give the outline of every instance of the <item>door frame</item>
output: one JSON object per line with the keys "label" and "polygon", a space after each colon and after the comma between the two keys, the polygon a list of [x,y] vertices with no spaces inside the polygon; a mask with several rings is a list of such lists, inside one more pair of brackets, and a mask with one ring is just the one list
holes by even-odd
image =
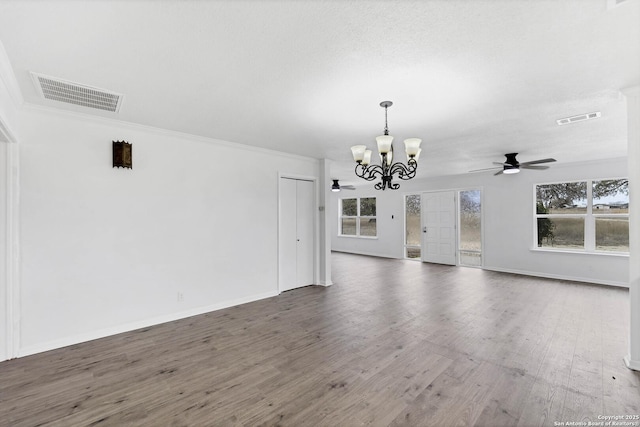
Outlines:
{"label": "door frame", "polygon": [[[403,195],[403,203],[406,203],[405,196],[416,194],[421,196],[421,204],[420,225],[421,231],[424,230],[423,203],[425,194],[449,192],[454,192],[455,196],[455,246],[455,250],[456,266],[460,266],[460,202],[460,192],[477,190],[480,191],[481,215],[481,266],[464,266],[472,268],[484,268],[485,219],[484,210],[484,200],[485,194],[483,185],[476,187],[462,187],[450,189],[444,189],[424,191],[408,192]],[[424,250],[424,239],[421,235],[421,251],[420,262],[423,262]],[[403,240],[403,257],[406,257],[406,246]],[[406,223],[404,225],[404,233],[406,233]],[[405,205],[402,209],[406,209]],[[404,221],[406,222],[406,214]]]}
{"label": "door frame", "polygon": [[319,227],[319,217],[318,182],[318,177],[282,172],[278,172],[278,184],[277,222],[278,235],[277,239],[278,243],[277,260],[278,269],[277,276],[277,294],[283,293],[283,287],[281,282],[282,272],[282,264],[283,260],[281,246],[281,229],[280,225],[282,206],[282,201],[281,178],[288,179],[310,181],[313,183],[313,190],[314,194],[313,201],[313,208],[314,214],[312,219],[313,235],[313,285],[318,284],[319,270],[319,248],[318,244],[320,236]]}
{"label": "door frame", "polygon": [[4,250],[5,272],[0,279],[0,285],[3,289],[5,297],[4,317],[0,325],[4,323],[6,341],[0,346],[0,361],[7,360],[19,357],[20,349],[20,290],[19,269],[20,263],[19,256],[20,252],[19,227],[19,149],[18,140],[0,116],[0,142],[6,150],[5,177],[6,192],[4,201],[6,208],[1,226],[4,228],[5,236]]}

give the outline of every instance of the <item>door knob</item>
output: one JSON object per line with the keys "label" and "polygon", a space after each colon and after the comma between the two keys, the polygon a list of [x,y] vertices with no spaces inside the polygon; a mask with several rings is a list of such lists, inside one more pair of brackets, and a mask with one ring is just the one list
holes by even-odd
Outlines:
{"label": "door knob", "polygon": [[423,227],[423,233],[427,233],[427,227],[425,227],[427,226]]}

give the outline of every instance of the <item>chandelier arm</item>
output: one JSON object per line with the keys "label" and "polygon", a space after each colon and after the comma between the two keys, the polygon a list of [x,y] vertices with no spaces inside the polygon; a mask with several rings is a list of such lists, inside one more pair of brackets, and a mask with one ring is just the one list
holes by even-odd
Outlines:
{"label": "chandelier arm", "polygon": [[407,166],[399,162],[393,164],[390,169],[390,175],[397,175],[400,179],[404,180],[408,180],[414,178],[416,174],[417,170],[417,164],[414,162],[409,162]]}
{"label": "chandelier arm", "polygon": [[356,164],[355,171],[355,175],[368,181],[375,180],[377,176],[384,176],[384,171],[382,167],[378,165],[371,165],[365,166],[361,164]]}

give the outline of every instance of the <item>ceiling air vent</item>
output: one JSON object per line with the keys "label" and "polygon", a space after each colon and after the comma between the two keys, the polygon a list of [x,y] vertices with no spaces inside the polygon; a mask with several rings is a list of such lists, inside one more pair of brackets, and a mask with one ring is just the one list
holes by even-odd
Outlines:
{"label": "ceiling air vent", "polygon": [[563,125],[577,122],[582,121],[598,118],[601,116],[601,112],[591,112],[593,113],[589,113],[570,117],[566,118],[558,119],[557,122],[558,125]]}
{"label": "ceiling air vent", "polygon": [[42,96],[46,99],[92,108],[113,112],[118,112],[124,95],[98,88],[68,81],[53,77],[37,73],[31,72],[36,87]]}

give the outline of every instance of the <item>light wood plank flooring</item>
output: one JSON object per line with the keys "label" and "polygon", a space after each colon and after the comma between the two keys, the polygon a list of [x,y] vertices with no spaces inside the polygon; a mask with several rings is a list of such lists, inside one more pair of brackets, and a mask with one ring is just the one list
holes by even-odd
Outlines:
{"label": "light wood plank flooring", "polygon": [[11,361],[0,363],[0,426],[139,426],[355,426],[360,425],[461,426],[553,426],[555,421],[597,421],[597,415],[640,415],[640,374],[627,370],[621,361],[627,350],[629,313],[627,289],[532,278],[473,269],[333,253],[333,287],[310,287],[289,291],[277,297]]}

